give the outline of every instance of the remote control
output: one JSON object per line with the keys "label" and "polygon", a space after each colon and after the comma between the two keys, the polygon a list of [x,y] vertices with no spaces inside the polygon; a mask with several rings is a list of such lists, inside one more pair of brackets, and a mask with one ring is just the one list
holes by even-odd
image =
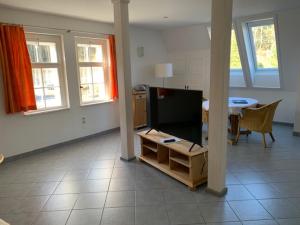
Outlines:
{"label": "remote control", "polygon": [[165,143],[175,142],[175,139],[166,139],[168,140],[164,140],[164,144]]}

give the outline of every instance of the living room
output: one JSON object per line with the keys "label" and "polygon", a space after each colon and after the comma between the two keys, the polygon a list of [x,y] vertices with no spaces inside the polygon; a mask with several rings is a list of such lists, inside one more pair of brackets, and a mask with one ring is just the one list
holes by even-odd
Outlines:
{"label": "living room", "polygon": [[[1,69],[0,126],[0,218],[10,224],[88,224],[163,224],[300,224],[299,173],[300,154],[297,150],[300,140],[300,99],[299,70],[300,47],[299,43],[300,3],[292,0],[260,1],[246,0],[233,2],[233,19],[231,20],[230,0],[223,0],[215,8],[210,0],[184,2],[167,0],[151,2],[132,0],[101,1],[97,2],[67,1],[57,2],[32,0],[28,3],[17,0],[7,2],[3,0],[0,4],[0,26],[23,28],[32,70],[34,109],[30,105],[16,112],[7,98],[9,83],[5,78],[9,77]],[[206,101],[210,101],[209,117],[204,121],[201,143],[205,149],[200,162],[208,160],[207,170],[203,180],[192,183],[187,182],[168,170],[139,159],[143,151],[140,137],[136,133],[142,134],[142,143],[148,128],[133,130],[135,109],[131,108],[135,91],[141,89],[143,85],[168,89],[195,90],[201,92]],[[247,129],[233,132],[235,117],[237,129],[243,128],[239,120],[243,106],[228,106],[227,97],[236,97],[238,101],[245,101],[251,108],[281,100],[270,121],[272,131],[264,131],[264,142],[260,131]],[[162,145],[162,159],[166,160],[167,155],[182,166],[193,167],[191,153],[185,153],[180,158],[190,157],[188,163],[178,160],[178,150],[170,144]],[[262,59],[257,55],[258,43],[268,43],[268,56]],[[255,28],[266,28],[269,36],[259,42],[254,34]],[[159,76],[155,68],[160,65],[173,67],[168,75]],[[6,32],[0,32],[3,53]],[[46,80],[47,68],[49,77],[56,71],[57,78]],[[41,45],[51,49],[49,55],[43,53]],[[228,112],[237,109],[238,113],[228,119]],[[91,68],[91,72],[84,71],[82,67]],[[51,58],[50,62],[42,62],[47,57]],[[229,59],[229,51],[236,61]],[[197,110],[202,117],[205,111]],[[217,17],[223,13],[225,20]],[[129,17],[125,12],[129,6]],[[96,48],[93,55],[90,48]]]}

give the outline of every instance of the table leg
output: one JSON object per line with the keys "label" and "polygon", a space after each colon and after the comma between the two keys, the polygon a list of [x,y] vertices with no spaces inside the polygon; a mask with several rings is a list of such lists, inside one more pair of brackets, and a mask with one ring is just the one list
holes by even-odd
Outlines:
{"label": "table leg", "polygon": [[239,116],[240,115],[230,115],[229,118],[231,126],[230,131],[231,134],[235,136],[236,136],[238,132]]}

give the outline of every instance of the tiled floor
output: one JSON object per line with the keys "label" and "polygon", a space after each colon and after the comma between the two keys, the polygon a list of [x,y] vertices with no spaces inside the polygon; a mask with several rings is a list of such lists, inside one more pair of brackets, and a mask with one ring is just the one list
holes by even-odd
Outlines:
{"label": "tiled floor", "polygon": [[[147,225],[196,224],[255,225],[300,225],[300,138],[292,137],[292,128],[283,126],[275,126],[274,133],[278,140],[268,150],[262,147],[260,134],[253,134],[247,139],[243,136],[238,146],[229,146],[228,155],[228,171],[227,176],[228,194],[222,198],[215,197],[205,192],[205,186],[200,187],[196,192],[191,192],[183,185],[152,168],[137,161],[128,163],[119,160],[119,134],[115,133],[72,144],[5,164],[0,167],[0,217],[15,225]],[[138,149],[138,138],[135,143]]]}

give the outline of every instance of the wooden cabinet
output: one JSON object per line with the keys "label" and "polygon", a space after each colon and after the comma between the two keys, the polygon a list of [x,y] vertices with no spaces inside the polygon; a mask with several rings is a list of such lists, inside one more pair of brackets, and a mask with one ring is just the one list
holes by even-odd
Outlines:
{"label": "wooden cabinet", "polygon": [[140,91],[142,92],[133,92],[133,106],[134,124],[134,128],[138,128],[142,127],[147,126],[147,95],[145,91]]}
{"label": "wooden cabinet", "polygon": [[153,130],[150,133],[146,134],[146,131],[138,133],[141,139],[141,154],[139,158],[142,161],[149,164],[165,173],[183,183],[193,190],[199,185],[203,183],[207,182],[208,166],[208,152],[207,148],[195,145],[191,152],[189,152],[189,148],[191,147],[192,143],[184,140],[174,143],[162,143],[161,139],[172,137],[164,133]]}

